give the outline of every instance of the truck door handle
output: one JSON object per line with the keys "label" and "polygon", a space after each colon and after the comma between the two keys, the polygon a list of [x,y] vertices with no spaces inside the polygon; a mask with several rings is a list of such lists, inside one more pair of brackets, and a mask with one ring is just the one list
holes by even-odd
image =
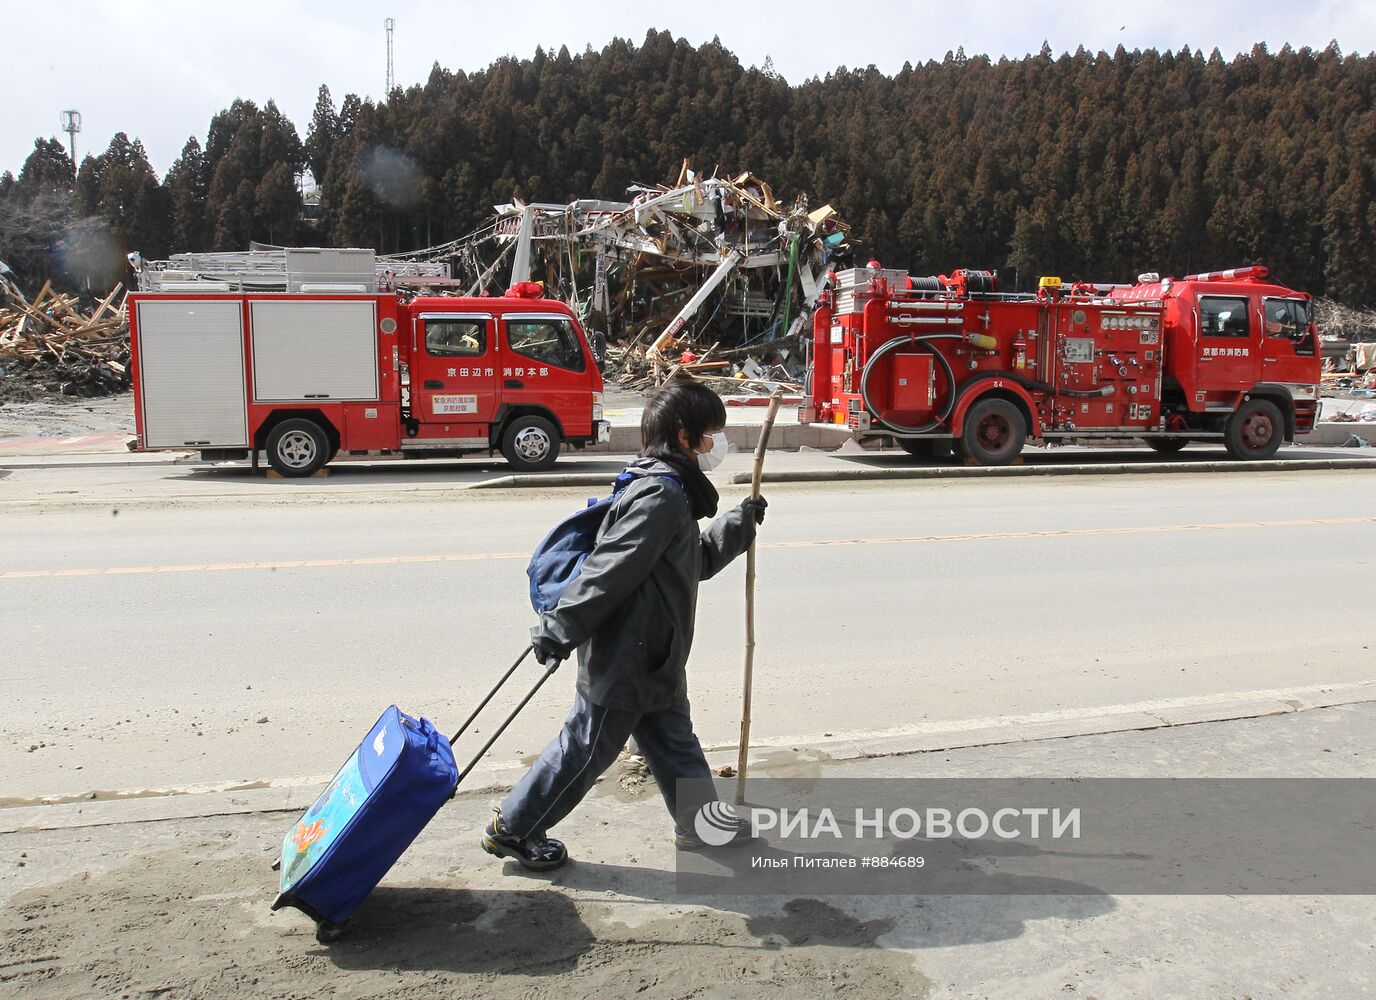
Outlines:
{"label": "truck door handle", "polygon": [[504,381],[504,388],[511,389],[521,389],[525,386],[521,380],[509,379]]}
{"label": "truck door handle", "polygon": [[433,379],[426,379],[423,384],[424,388],[429,389],[440,389],[444,388],[444,384],[442,381]]}

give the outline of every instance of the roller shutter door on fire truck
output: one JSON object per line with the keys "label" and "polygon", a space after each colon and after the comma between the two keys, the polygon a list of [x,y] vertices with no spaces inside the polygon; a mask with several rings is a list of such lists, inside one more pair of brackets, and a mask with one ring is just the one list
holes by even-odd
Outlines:
{"label": "roller shutter door on fire truck", "polygon": [[378,363],[375,301],[279,301],[255,300],[250,303],[251,317],[254,395],[256,402],[323,400],[376,400],[378,396]]}
{"label": "roller shutter door on fire truck", "polygon": [[177,300],[169,301],[140,301],[137,306],[140,386],[145,446],[151,448],[194,446],[243,447],[247,445],[244,362],[240,304],[236,301]]}

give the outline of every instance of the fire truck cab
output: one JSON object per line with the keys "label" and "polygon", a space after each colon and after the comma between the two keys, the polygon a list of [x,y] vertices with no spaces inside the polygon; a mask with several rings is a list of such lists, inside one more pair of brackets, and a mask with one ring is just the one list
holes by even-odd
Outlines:
{"label": "fire truck cab", "polygon": [[917,457],[930,456],[942,446],[977,464],[998,465],[1015,462],[1026,442],[1138,439],[1163,452],[1175,452],[1193,440],[1219,441],[1238,459],[1270,458],[1282,442],[1309,431],[1318,417],[1319,350],[1308,296],[1270,282],[1262,266],[1192,275],[1176,280],[1145,273],[1135,285],[1062,284],[1058,278],[1043,278],[1036,294],[1001,294],[992,271],[960,270],[949,276],[918,278],[872,266],[839,274],[815,312],[810,391],[800,411],[800,420],[845,424],[859,437],[887,436]]}
{"label": "fire truck cab", "polygon": [[1269,457],[1283,441],[1310,430],[1318,417],[1321,356],[1309,296],[1268,281],[1264,266],[1186,276],[1178,281],[1143,274],[1145,280],[1117,294],[1125,302],[1157,302],[1161,303],[1166,363],[1163,378],[1161,408],[1167,437],[1151,439],[1150,444],[1162,451],[1179,450],[1192,438],[1219,432],[1234,457]]}
{"label": "fire truck cab", "polygon": [[599,364],[575,316],[564,303],[543,298],[538,284],[518,283],[503,297],[410,296],[396,291],[355,291],[360,282],[306,281],[274,291],[227,288],[227,282],[182,279],[143,283],[144,290],[130,296],[130,331],[138,451],[195,449],[208,461],[256,458],[261,452],[283,477],[311,476],[340,453],[429,457],[500,451],[515,470],[538,471],[553,465],[564,443],[577,448],[608,440],[611,429],[602,412],[603,384]]}

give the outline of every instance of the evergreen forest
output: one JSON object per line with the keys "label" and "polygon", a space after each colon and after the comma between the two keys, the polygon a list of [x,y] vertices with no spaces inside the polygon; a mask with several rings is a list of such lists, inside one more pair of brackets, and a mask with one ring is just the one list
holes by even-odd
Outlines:
{"label": "evergreen forest", "polygon": [[[717,41],[698,46],[654,30],[639,43],[623,40],[579,53],[537,51],[531,59],[506,58],[472,74],[434,67],[425,83],[396,89],[381,104],[321,88],[305,135],[274,105],[237,100],[211,118],[205,136],[192,136],[161,178],[137,138],[117,133],[105,150],[73,164],[60,140],[40,139],[18,173],[0,173],[0,255],[24,285],[109,286],[124,277],[123,253],[133,249],[152,259],[185,250],[245,250],[249,244],[365,246],[392,254],[456,239],[486,223],[499,202],[625,199],[628,185],[673,182],[685,157],[701,172],[754,171],[785,200],[805,192],[813,206],[833,203],[870,256],[926,275],[965,266],[997,268],[1006,287],[1030,288],[1042,273],[1100,281],[1128,281],[1147,269],[1170,275],[1263,262],[1287,285],[1354,305],[1376,304],[1376,56],[1261,46],[1234,58],[1194,50],[1089,52],[996,59],[957,52],[886,75],[870,66],[791,84],[766,66],[747,67]],[[319,206],[303,213],[302,186],[308,174],[319,188]]]}

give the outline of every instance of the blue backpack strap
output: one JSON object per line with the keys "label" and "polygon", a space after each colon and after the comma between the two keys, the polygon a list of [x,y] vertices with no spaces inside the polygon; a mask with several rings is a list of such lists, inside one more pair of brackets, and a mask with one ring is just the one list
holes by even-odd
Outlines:
{"label": "blue backpack strap", "polygon": [[[583,562],[597,543],[597,534],[616,500],[630,484],[643,477],[625,471],[613,481],[611,496],[588,500],[588,505],[555,525],[536,548],[525,573],[530,579],[530,605],[538,612],[551,611],[559,602],[559,598],[583,567]],[[657,471],[651,474],[670,481],[681,490],[684,483],[676,476]]]}
{"label": "blue backpack strap", "polygon": [[[640,479],[647,478],[647,476],[638,476],[628,472],[622,472],[613,482],[613,488],[610,498],[615,499],[633,483]],[[654,477],[669,481],[682,490],[684,485],[677,476],[666,473],[651,473]],[[591,506],[593,502],[590,498],[589,505]]]}
{"label": "blue backpack strap", "polygon": [[[643,476],[638,476],[628,472],[622,472],[613,482],[613,489],[612,496],[615,497],[625,490],[629,485],[638,479],[647,478]],[[678,476],[668,473],[651,473],[650,475],[672,482],[682,490],[683,484]]]}
{"label": "blue backpack strap", "polygon": [[[633,475],[627,472],[623,472],[613,480],[613,489],[608,499],[614,499],[618,496],[633,482],[639,477]],[[595,498],[591,497],[587,499],[587,506],[592,507],[603,501],[602,498]]]}

